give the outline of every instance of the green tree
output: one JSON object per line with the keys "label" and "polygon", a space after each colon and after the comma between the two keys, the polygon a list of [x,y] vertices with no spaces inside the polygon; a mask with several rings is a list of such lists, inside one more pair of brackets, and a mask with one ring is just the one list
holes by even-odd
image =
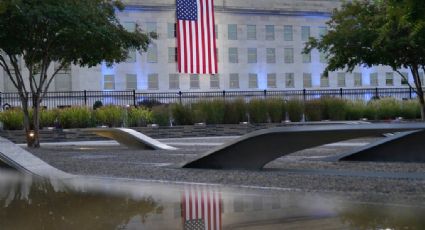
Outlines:
{"label": "green tree", "polygon": [[411,71],[414,81],[414,86],[410,85],[415,91],[421,106],[422,119],[425,120],[425,103],[421,80],[419,76],[419,70],[425,70],[425,8],[423,2],[416,0],[382,0],[378,1],[356,0],[355,1],[344,3],[340,9],[334,9],[330,20],[327,24],[329,28],[329,33],[318,39],[310,38],[303,52],[309,52],[313,49],[317,48],[318,50],[327,54],[328,62],[325,72],[326,73],[340,69],[345,69],[350,72],[357,66],[361,65],[367,67],[382,65],[390,67],[404,79],[408,80],[400,71],[401,68],[406,68]]}
{"label": "green tree", "polygon": [[[147,47],[154,35],[145,34],[138,27],[135,32],[127,32],[120,23],[115,14],[116,10],[124,10],[124,5],[118,0],[1,0],[0,2],[3,6],[0,12],[0,65],[18,91],[24,114],[24,125],[29,147],[39,147],[39,130],[40,104],[45,96],[51,83],[59,71],[72,64],[81,66],[92,67],[104,61],[109,65],[123,61],[127,58],[129,49],[133,49],[146,51]],[[31,98],[33,106],[32,121],[29,114]],[[30,135],[32,128],[35,135]]]}

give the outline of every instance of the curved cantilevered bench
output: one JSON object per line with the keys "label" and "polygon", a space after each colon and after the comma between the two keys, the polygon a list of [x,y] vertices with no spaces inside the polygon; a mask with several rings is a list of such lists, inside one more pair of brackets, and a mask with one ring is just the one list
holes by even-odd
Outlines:
{"label": "curved cantilevered bench", "polygon": [[93,133],[100,136],[105,137],[112,139],[116,141],[122,145],[132,149],[139,149],[162,150],[176,150],[177,148],[167,145],[145,135],[132,129],[124,128],[91,128],[87,129],[84,129],[84,131]]}
{"label": "curved cantilevered bench", "polygon": [[415,130],[413,131],[409,131],[397,133],[388,137],[369,144],[362,147],[351,150],[347,152],[323,159],[323,160],[336,162],[337,161],[363,161],[386,162],[404,162],[425,163],[425,130]]}
{"label": "curved cantilevered bench", "polygon": [[52,178],[67,179],[75,177],[75,176],[62,171],[53,167],[42,160],[10,141],[4,138],[0,137],[0,164],[6,165],[6,168],[11,168],[16,170],[22,173],[29,174],[37,176],[44,178]]}
{"label": "curved cantilevered bench", "polygon": [[271,161],[280,157],[291,153],[309,148],[331,143],[362,137],[381,136],[385,133],[392,133],[425,129],[425,123],[410,123],[406,124],[377,124],[343,125],[309,126],[274,128],[256,131],[243,136],[206,153],[198,159],[188,163],[182,167],[187,168],[233,169],[240,169],[257,170],[263,168],[263,166]]}

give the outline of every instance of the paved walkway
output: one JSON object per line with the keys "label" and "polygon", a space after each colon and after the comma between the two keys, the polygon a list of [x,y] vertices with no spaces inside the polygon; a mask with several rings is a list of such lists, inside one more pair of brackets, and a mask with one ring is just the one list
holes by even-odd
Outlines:
{"label": "paved walkway", "polygon": [[[331,162],[320,161],[320,158],[327,157],[349,149],[367,144],[374,139],[360,139],[326,145],[294,153],[271,162],[261,171],[229,170],[207,170],[185,169],[180,168],[181,164],[196,158],[200,154],[236,137],[207,137],[203,138],[160,139],[160,141],[179,148],[177,151],[155,150],[132,150],[121,147],[117,142],[110,141],[52,143],[43,143],[42,148],[30,150],[39,161],[43,161],[59,170],[70,174],[100,177],[127,178],[168,182],[189,182],[213,184],[220,184],[269,188],[348,192],[369,192],[401,195],[405,194],[422,196],[425,192],[425,164],[417,164],[375,163]],[[7,142],[0,142],[2,155],[6,149],[2,147]],[[21,158],[21,162],[25,163],[28,158]],[[24,153],[26,157],[32,154]]]}

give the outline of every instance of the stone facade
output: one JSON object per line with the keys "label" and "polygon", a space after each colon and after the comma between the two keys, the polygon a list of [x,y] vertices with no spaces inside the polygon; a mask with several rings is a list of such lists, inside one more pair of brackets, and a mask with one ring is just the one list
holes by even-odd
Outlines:
{"label": "stone facade", "polygon": [[[209,75],[191,76],[177,73],[177,66],[172,57],[177,43],[172,30],[175,20],[175,0],[126,0],[127,8],[118,14],[122,23],[129,28],[137,24],[144,30],[157,32],[159,38],[153,42],[156,47],[151,49],[151,53],[132,53],[132,60],[109,68],[103,65],[88,69],[72,66],[70,70],[61,74],[51,86],[50,91],[109,90],[126,90],[135,89],[140,92],[210,91],[233,90],[284,90],[310,88],[395,87],[404,86],[399,76],[388,68],[380,67],[370,69],[358,68],[352,73],[339,72],[331,73],[329,78],[320,78],[326,62],[318,51],[313,51],[309,57],[301,54],[307,36],[317,37],[326,32],[326,23],[332,10],[340,6],[340,1],[304,0],[300,1],[282,0],[215,0],[217,35],[217,43],[219,66],[219,75],[213,78]],[[14,91],[11,86],[0,71],[0,92]]]}

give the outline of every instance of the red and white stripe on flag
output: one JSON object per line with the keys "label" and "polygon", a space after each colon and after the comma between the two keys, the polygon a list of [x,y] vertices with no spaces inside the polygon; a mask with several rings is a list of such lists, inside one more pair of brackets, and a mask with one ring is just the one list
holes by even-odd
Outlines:
{"label": "red and white stripe on flag", "polygon": [[197,9],[197,20],[177,20],[177,41],[178,63],[178,69],[180,73],[199,74],[217,74],[218,70],[216,47],[214,8],[214,0],[196,0]]}
{"label": "red and white stripe on flag", "polygon": [[222,230],[222,202],[221,193],[216,189],[210,187],[193,185],[194,186],[187,186],[182,197],[182,209],[183,225],[185,230],[199,229],[212,230]]}

